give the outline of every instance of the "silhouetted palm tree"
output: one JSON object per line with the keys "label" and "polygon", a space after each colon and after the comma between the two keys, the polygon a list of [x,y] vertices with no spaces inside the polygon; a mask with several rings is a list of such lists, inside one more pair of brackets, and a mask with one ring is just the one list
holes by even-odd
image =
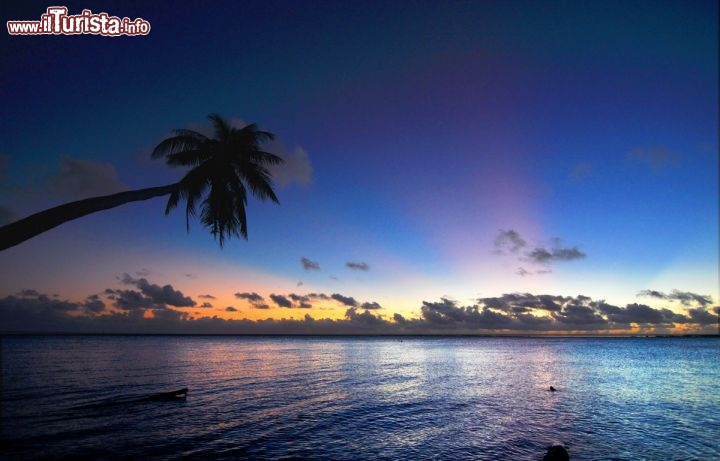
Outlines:
{"label": "silhouetted palm tree", "polygon": [[165,210],[166,215],[182,200],[186,201],[186,224],[189,231],[190,217],[195,215],[197,205],[200,205],[200,220],[208,228],[222,247],[226,238],[234,236],[248,238],[245,208],[249,192],[262,201],[269,199],[278,204],[278,199],[273,190],[269,166],[283,163],[282,159],[276,155],[261,150],[261,144],[274,138],[272,133],[258,130],[254,123],[241,128],[231,127],[221,116],[214,114],[209,116],[214,128],[214,136],[210,138],[196,131],[184,129],[173,130],[174,135],[160,142],[152,153],[152,158],[165,158],[167,165],[191,167],[185,176],[177,183],[79,200],[52,208],[0,227],[0,250],[4,250],[68,221],[99,211],[112,208],[130,202],[139,201],[170,194]]}

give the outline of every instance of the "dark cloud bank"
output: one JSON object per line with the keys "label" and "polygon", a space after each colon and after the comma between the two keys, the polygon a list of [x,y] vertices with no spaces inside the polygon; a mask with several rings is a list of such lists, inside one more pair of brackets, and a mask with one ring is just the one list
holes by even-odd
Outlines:
{"label": "dark cloud bank", "polygon": [[[644,334],[664,334],[676,327],[687,327],[694,333],[717,334],[719,306],[711,306],[711,297],[676,290],[668,294],[646,289],[637,295],[679,303],[682,307],[682,313],[635,303],[621,307],[580,295],[573,297],[519,293],[477,299],[475,304],[464,306],[445,298],[435,301],[423,301],[416,319],[388,313],[376,302],[361,303],[353,298],[338,294],[270,294],[270,300],[280,308],[309,310],[302,320],[275,319],[261,320],[228,320],[217,317],[193,318],[186,308],[198,308],[197,303],[170,285],[161,286],[125,274],[120,280],[121,284],[132,288],[109,289],[80,301],[68,301],[29,289],[0,299],[0,333],[115,333],[194,334],[373,334],[403,335],[408,334],[538,334],[552,332],[571,334],[591,334],[620,333],[634,328]],[[344,319],[336,320],[315,318],[310,311],[316,301],[333,302],[347,307]],[[248,303],[251,308],[270,309],[264,298],[256,293],[235,293],[236,298]],[[224,311],[235,312],[242,310],[229,305]]]}

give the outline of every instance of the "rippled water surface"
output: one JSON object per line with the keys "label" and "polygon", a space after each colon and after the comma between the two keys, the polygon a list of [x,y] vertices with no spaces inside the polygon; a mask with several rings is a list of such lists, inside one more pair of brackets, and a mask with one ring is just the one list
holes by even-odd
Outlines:
{"label": "rippled water surface", "polygon": [[[2,339],[2,363],[0,459],[237,459],[540,460],[549,444],[559,441],[568,447],[572,460],[720,460],[720,338],[539,339],[525,338],[388,338],[75,336],[71,337],[6,337]],[[186,400],[142,401],[143,396],[184,387],[191,389]]]}

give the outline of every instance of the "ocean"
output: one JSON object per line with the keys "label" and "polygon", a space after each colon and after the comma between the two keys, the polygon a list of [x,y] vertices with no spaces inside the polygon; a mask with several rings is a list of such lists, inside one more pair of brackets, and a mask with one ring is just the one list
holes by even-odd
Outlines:
{"label": "ocean", "polygon": [[[184,459],[211,460],[256,459],[293,460],[541,460],[549,444],[565,444],[572,460],[720,460],[720,338],[512,338],[490,337],[247,337],[225,336],[5,336],[1,340],[0,458],[6,460],[47,460]],[[147,395],[189,387],[187,399],[143,400]]]}

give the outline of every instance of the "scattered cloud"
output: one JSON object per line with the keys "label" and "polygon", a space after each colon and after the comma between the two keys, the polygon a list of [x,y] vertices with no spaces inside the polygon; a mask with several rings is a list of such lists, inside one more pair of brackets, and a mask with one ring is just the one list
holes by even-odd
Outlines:
{"label": "scattered cloud", "polygon": [[300,260],[301,264],[305,270],[320,270],[320,266],[318,262],[314,261],[311,260],[303,256]]}
{"label": "scattered cloud", "polygon": [[369,270],[369,266],[367,263],[363,262],[346,262],[345,266],[353,270],[367,271]]}
{"label": "scattered cloud", "polygon": [[249,291],[244,293],[235,293],[235,297],[238,299],[243,299],[249,301],[252,308],[261,309],[265,310],[271,307],[265,303],[265,299],[260,295],[254,292],[250,293]]}
{"label": "scattered cloud", "polygon": [[[542,244],[534,245],[533,250],[527,250],[528,244],[526,240],[521,236],[519,232],[513,229],[507,230],[500,230],[494,242],[494,253],[498,255],[513,255],[518,263],[526,263],[541,264],[547,266],[555,262],[567,262],[586,258],[588,256],[576,246],[568,247],[563,245],[561,239],[557,238],[553,239],[549,245]],[[521,266],[516,270],[516,274],[523,277],[535,274],[544,274],[551,273],[551,270],[544,268],[533,272]]]}
{"label": "scattered cloud", "polygon": [[270,297],[272,301],[280,307],[288,308],[292,308],[292,302],[286,297],[282,295],[272,294],[271,293]]}
{"label": "scattered cloud", "polygon": [[587,255],[576,247],[567,247],[565,248],[559,247],[548,249],[541,247],[537,247],[526,255],[532,262],[546,264],[557,261],[571,261],[586,258]]}
{"label": "scattered cloud", "polygon": [[310,304],[311,299],[309,296],[305,295],[299,295],[292,293],[287,296],[296,303],[297,303],[297,307],[302,308],[311,308],[313,307],[311,303]]}
{"label": "scattered cloud", "polygon": [[331,295],[331,298],[337,301],[346,306],[352,307],[356,307],[358,306],[358,302],[352,297],[347,297],[337,293]]}
{"label": "scattered cloud", "polygon": [[509,230],[501,230],[495,240],[494,244],[497,252],[501,254],[505,251],[509,251],[514,254],[518,253],[521,250],[526,247],[527,243],[516,230],[511,229]]}
{"label": "scattered cloud", "polygon": [[98,195],[105,195],[127,190],[126,186],[119,180],[115,167],[109,163],[92,160],[85,160],[66,158],[60,160],[60,170],[58,174],[48,179],[48,187],[53,194],[73,199],[80,199]]}
{"label": "scattered cloud", "polygon": [[[423,301],[416,316],[410,317],[396,313],[383,316],[380,304],[375,302],[358,303],[354,298],[338,294],[329,295],[321,293],[270,295],[270,299],[278,306],[308,308],[316,301],[335,301],[347,307],[343,319],[317,319],[307,314],[300,320],[235,320],[204,316],[199,311],[192,317],[171,303],[190,305],[189,299],[169,285],[161,286],[125,275],[118,280],[124,285],[131,285],[134,289],[110,289],[88,296],[80,301],[71,301],[29,289],[0,299],[0,332],[28,332],[181,333],[328,334],[503,334],[541,333],[594,334],[631,332],[660,334],[673,332],[678,326],[692,332],[716,334],[720,307],[712,305],[711,297],[678,290],[668,293],[652,290],[644,290],[638,294],[679,303],[675,310],[636,303],[619,306],[582,295],[570,296],[524,293],[508,293],[500,296],[478,298],[466,306],[446,296],[435,301]],[[256,302],[255,309],[269,309],[260,296],[253,293],[240,293],[239,299]],[[240,312],[235,306],[226,306],[225,312]]]}
{"label": "scattered cloud", "polygon": [[246,293],[235,293],[235,297],[239,299],[243,299],[248,300],[252,302],[260,302],[264,301],[264,298],[260,295],[254,292],[250,293],[248,292],[244,292]]}

